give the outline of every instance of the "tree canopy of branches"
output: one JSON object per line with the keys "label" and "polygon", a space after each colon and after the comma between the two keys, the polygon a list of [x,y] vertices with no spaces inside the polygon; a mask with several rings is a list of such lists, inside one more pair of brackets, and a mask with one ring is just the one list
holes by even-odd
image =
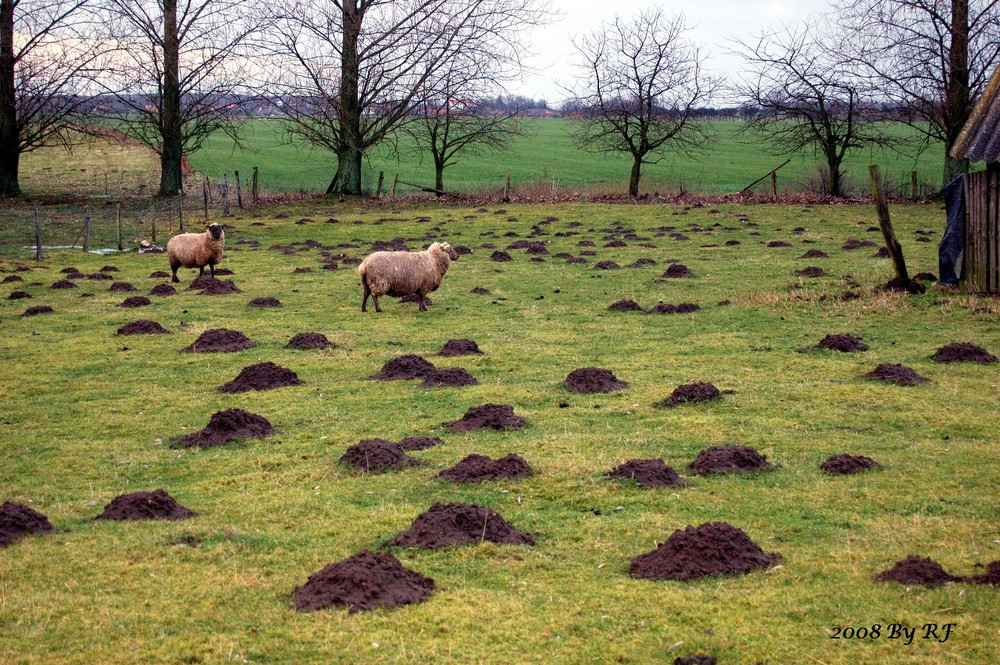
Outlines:
{"label": "tree canopy of branches", "polygon": [[745,131],[766,140],[775,154],[785,155],[811,147],[824,157],[827,168],[826,194],[843,196],[843,161],[849,150],[864,148],[888,148],[897,144],[897,140],[885,131],[885,125],[863,81],[854,75],[850,65],[837,50],[840,40],[814,23],[805,23],[797,28],[788,27],[781,33],[765,33],[753,42],[740,42],[739,54],[745,59],[748,74],[735,87],[742,102],[755,111],[748,121]]}
{"label": "tree canopy of branches", "polygon": [[274,52],[283,57],[280,93],[292,136],[336,154],[339,167],[327,191],[356,195],[362,193],[362,162],[365,151],[394,136],[402,124],[411,119],[415,108],[429,100],[428,80],[457,54],[473,59],[489,53],[497,57],[517,57],[512,52],[520,48],[519,36],[528,27],[539,22],[545,14],[541,0],[330,0],[304,0],[290,5],[278,28]]}
{"label": "tree canopy of branches", "polygon": [[642,165],[657,163],[666,147],[672,146],[684,152],[695,151],[710,139],[706,126],[695,119],[695,109],[708,103],[718,86],[718,81],[703,72],[703,59],[697,47],[684,37],[687,30],[682,16],[666,17],[660,9],[638,13],[632,20],[617,18],[574,44],[580,59],[578,65],[582,71],[574,91],[575,105],[583,110],[578,116],[576,140],[584,149],[606,153],[628,153],[633,161],[629,185],[629,195],[638,196]]}
{"label": "tree canopy of branches", "polygon": [[87,79],[100,47],[91,37],[92,21],[85,11],[86,0],[0,0],[0,197],[17,196],[21,193],[18,175],[21,155],[43,145],[68,141],[67,130],[83,102]]}
{"label": "tree canopy of branches", "polygon": [[945,148],[944,183],[969,170],[967,161],[950,157],[950,151],[993,70],[1000,61],[1000,2],[996,0],[841,0],[839,9],[840,21],[854,33],[844,41],[858,70],[870,77],[886,96],[886,101],[903,109],[903,118],[925,134],[927,141],[943,141]]}
{"label": "tree canopy of branches", "polygon": [[106,93],[96,109],[97,114],[113,120],[115,128],[159,154],[161,167],[159,196],[175,195],[183,188],[182,165],[184,156],[199,149],[211,134],[221,130],[238,142],[240,125],[235,113],[247,97],[247,83],[250,59],[249,40],[262,25],[262,19],[249,11],[246,3],[234,0],[105,0],[109,38],[116,44],[116,51],[101,81]]}

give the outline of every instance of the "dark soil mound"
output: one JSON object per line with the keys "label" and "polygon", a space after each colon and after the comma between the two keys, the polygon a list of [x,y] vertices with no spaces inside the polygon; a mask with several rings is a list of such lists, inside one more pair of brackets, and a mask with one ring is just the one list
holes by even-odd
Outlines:
{"label": "dark soil mound", "polygon": [[492,261],[497,262],[509,262],[513,260],[511,256],[507,253],[499,250],[493,252],[490,257]]}
{"label": "dark soil mound", "polygon": [[877,258],[890,258],[891,255],[887,247],[882,246],[878,249],[874,256]]}
{"label": "dark soil mound", "polygon": [[438,437],[427,437],[415,436],[413,437],[407,437],[399,441],[398,444],[404,451],[415,451],[424,450],[442,444],[443,440]]}
{"label": "dark soil mound", "polygon": [[902,386],[908,386],[926,382],[928,379],[916,373],[913,369],[899,364],[880,364],[872,371],[862,376],[865,378],[887,382],[895,383]]}
{"label": "dark soil mound", "polygon": [[168,334],[168,330],[158,323],[151,320],[137,320],[122,327],[117,330],[117,335],[133,335],[156,334]]}
{"label": "dark soil mound", "polygon": [[991,562],[988,566],[987,571],[988,572],[982,575],[972,576],[966,579],[972,583],[983,584],[1000,585],[1000,560]]}
{"label": "dark soil mound", "polygon": [[674,658],[673,665],[717,665],[717,659],[715,656],[705,655],[694,655],[692,656]]}
{"label": "dark soil mound", "polygon": [[624,300],[618,301],[609,306],[608,310],[615,311],[642,311],[642,307],[636,302],[632,300],[626,299]]}
{"label": "dark soil mound", "polygon": [[958,342],[956,343],[951,343],[938,349],[932,357],[933,360],[942,363],[948,363],[961,361],[965,361],[983,364],[993,363],[997,362],[997,358],[982,348],[970,343]]}
{"label": "dark soil mound", "polygon": [[39,306],[33,306],[26,309],[21,315],[21,317],[29,317],[47,313],[53,313],[54,309],[50,306],[44,305]]}
{"label": "dark soil mound", "polygon": [[933,273],[927,272],[920,272],[912,277],[913,280],[918,281],[924,281],[933,282],[937,281],[937,277]]}
{"label": "dark soil mound", "polygon": [[613,261],[607,260],[609,261],[602,261],[595,264],[594,267],[595,269],[604,270],[617,270],[621,267]]}
{"label": "dark soil mound", "polygon": [[685,384],[678,386],[668,398],[654,405],[663,408],[675,406],[679,404],[691,402],[694,403],[717,399],[721,399],[721,392],[713,384],[705,382],[696,382],[689,384]]}
{"label": "dark soil mound", "polygon": [[28,299],[33,298],[28,292],[17,290],[19,291],[12,291],[8,297],[9,300]]}
{"label": "dark soil mound", "polygon": [[365,439],[352,446],[341,456],[340,461],[365,472],[379,472],[391,469],[417,465],[418,461],[408,456],[400,445],[383,439]]}
{"label": "dark soil mound", "polygon": [[171,273],[164,271],[155,271],[149,275],[149,278],[159,279],[160,278],[167,278],[171,277]]}
{"label": "dark soil mound", "polygon": [[307,274],[313,272],[313,268],[309,267],[296,267],[292,274]]}
{"label": "dark soil mound", "polygon": [[475,341],[466,339],[449,339],[437,355],[446,357],[470,355],[482,355],[483,353],[479,348]]}
{"label": "dark soil mound", "polygon": [[445,369],[436,369],[429,374],[420,385],[424,388],[445,387],[458,387],[474,385],[478,385],[478,380],[466,370],[462,368],[449,368]]}
{"label": "dark soil mound", "polygon": [[54,528],[46,516],[22,504],[10,502],[4,502],[0,508],[0,547],[5,547],[20,539],[30,535],[54,531]]}
{"label": "dark soil mound", "polygon": [[119,306],[125,308],[136,308],[151,305],[151,301],[144,296],[133,296],[125,299]]}
{"label": "dark soil mound", "polygon": [[792,244],[785,241],[772,241],[767,244],[767,248],[788,248],[793,246]]}
{"label": "dark soil mound", "polygon": [[430,597],[435,587],[434,580],[407,569],[390,553],[374,553],[368,550],[363,550],[357,554],[327,566],[309,577],[306,584],[293,590],[293,601],[298,611],[313,611],[333,606],[345,606],[350,613],[382,607],[388,608],[422,602]]}
{"label": "dark soil mound", "polygon": [[828,473],[843,474],[852,474],[874,468],[879,466],[877,462],[866,456],[856,456],[845,454],[833,455],[820,465],[820,469]]}
{"label": "dark soil mound", "polygon": [[865,240],[849,239],[843,244],[842,248],[846,250],[854,250],[869,247],[877,247],[876,243],[871,241]]}
{"label": "dark soil mound", "polygon": [[489,295],[491,292],[487,289],[478,286],[471,289],[470,293],[478,295]]}
{"label": "dark soil mound", "polygon": [[24,282],[23,278],[17,275],[7,275],[0,283],[5,284],[19,282]]}
{"label": "dark soil mound", "polygon": [[694,303],[680,303],[676,305],[672,304],[660,303],[649,310],[649,314],[680,314],[691,313],[700,310],[700,306]]}
{"label": "dark soil mound", "polygon": [[116,266],[106,265],[101,268],[100,267],[100,272],[119,272],[119,270]]}
{"label": "dark soil mound", "polygon": [[103,273],[93,273],[86,276],[86,279],[93,281],[114,281],[114,277],[110,275]]}
{"label": "dark soil mound", "polygon": [[656,260],[649,258],[639,258],[634,262],[627,267],[634,268],[639,268],[647,266],[651,266],[656,265]]}
{"label": "dark soil mound", "polygon": [[774,565],[780,558],[780,554],[767,554],[740,529],[724,522],[709,522],[696,527],[689,526],[674,533],[653,551],[635,558],[630,566],[630,576],[637,578],[688,581],[717,576],[732,576],[746,574],[757,569],[765,569]]}
{"label": "dark soil mound", "polygon": [[142,520],[153,519],[178,520],[192,517],[195,513],[179,504],[164,489],[158,489],[152,492],[138,492],[120,495],[105,507],[104,511],[93,519],[122,520]]}
{"label": "dark soil mound", "polygon": [[873,578],[877,581],[892,581],[910,585],[920,585],[931,588],[941,586],[948,582],[961,580],[949,574],[939,564],[930,558],[923,559],[915,555],[909,555],[906,559],[898,561],[892,568],[879,573]]}
{"label": "dark soil mound", "polygon": [[487,404],[470,408],[460,420],[442,424],[454,432],[461,433],[481,429],[492,429],[501,431],[509,429],[521,429],[524,424],[524,419],[515,415],[512,406],[497,404]]}
{"label": "dark soil mound", "polygon": [[773,470],[773,466],[767,462],[766,457],[752,448],[744,446],[714,446],[703,450],[697,455],[696,459],[687,465],[688,469],[699,475],[758,472]]}
{"label": "dark soil mound", "polygon": [[610,478],[619,478],[631,480],[646,488],[667,487],[682,487],[687,484],[684,480],[675,470],[660,459],[634,459],[628,461],[605,474]]}
{"label": "dark soil mound", "polygon": [[826,273],[822,268],[810,266],[794,272],[796,275],[806,277],[817,277],[824,276]]}
{"label": "dark soil mound", "polygon": [[411,354],[398,357],[386,363],[380,371],[368,378],[376,380],[399,380],[424,379],[436,370],[434,365],[420,356]]}
{"label": "dark soil mound", "polygon": [[628,383],[617,379],[611,370],[593,367],[574,369],[566,378],[563,383],[573,392],[580,393],[605,393],[626,388]]}
{"label": "dark soil mound", "polygon": [[115,282],[110,286],[109,291],[114,292],[133,292],[137,290],[135,286],[130,283],[126,282]]}
{"label": "dark soil mound", "polygon": [[274,429],[264,417],[240,409],[230,408],[213,414],[205,428],[196,433],[183,436],[178,439],[178,445],[185,447],[191,447],[195,446],[208,447],[227,444],[237,439],[250,438],[263,438],[274,433]]}
{"label": "dark soil mound", "polygon": [[800,258],[805,259],[823,258],[827,258],[830,256],[822,250],[815,249],[811,249],[804,253]]}
{"label": "dark soil mound", "polygon": [[282,387],[299,385],[303,383],[292,370],[280,366],[269,361],[244,367],[237,377],[219,388],[222,393],[235,393],[270,390]]}
{"label": "dark soil mound", "polygon": [[201,295],[222,295],[236,293],[241,293],[241,291],[232,280],[216,280],[206,286],[201,291]]}
{"label": "dark soil mound", "polygon": [[224,328],[207,330],[200,335],[194,343],[182,351],[203,353],[214,352],[233,352],[251,348],[255,345],[241,332]]}
{"label": "dark soil mound", "polygon": [[817,347],[842,352],[859,352],[868,350],[868,346],[863,343],[858,337],[848,334],[828,334],[818,343]]}
{"label": "dark soil mound", "polygon": [[926,293],[926,287],[922,284],[914,280],[905,281],[898,277],[894,277],[885,284],[884,289],[889,291],[898,292],[906,292],[915,295]]}
{"label": "dark soil mound", "polygon": [[159,284],[150,291],[150,295],[164,297],[173,295],[177,293],[177,290],[172,286],[168,284]]}
{"label": "dark soil mound", "polygon": [[285,348],[292,348],[304,350],[317,349],[335,348],[335,345],[329,341],[327,337],[320,333],[311,332],[307,333],[299,333],[293,336]]}
{"label": "dark soil mound", "polygon": [[468,545],[486,541],[502,544],[524,544],[533,545],[535,541],[531,535],[520,532],[495,512],[485,507],[458,503],[442,504],[438,503],[416,518],[410,528],[384,543],[388,546],[434,549],[452,546]]}
{"label": "dark soil mound", "polygon": [[65,280],[59,280],[52,284],[50,288],[53,289],[65,289],[78,288],[72,281],[64,279]]}
{"label": "dark soil mound", "polygon": [[282,307],[282,303],[277,298],[271,297],[261,297],[251,300],[248,304],[248,306],[262,308],[275,308]]}
{"label": "dark soil mound", "polygon": [[533,475],[533,470],[524,459],[514,453],[495,460],[483,455],[473,454],[466,457],[454,466],[439,473],[437,477],[447,479],[454,482],[471,483],[507,479],[512,480],[524,478]]}
{"label": "dark soil mound", "polygon": [[691,278],[695,275],[686,266],[682,264],[675,263],[670,265],[666,271],[662,275],[662,277],[669,278]]}

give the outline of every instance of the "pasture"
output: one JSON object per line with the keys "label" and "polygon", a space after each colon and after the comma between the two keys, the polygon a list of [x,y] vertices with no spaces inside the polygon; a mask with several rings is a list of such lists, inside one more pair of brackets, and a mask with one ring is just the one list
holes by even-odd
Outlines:
{"label": "pasture", "polygon": [[[981,575],[1000,555],[998,364],[935,363],[934,351],[951,342],[969,342],[1000,354],[999,301],[931,288],[921,297],[882,291],[892,267],[870,246],[845,250],[847,240],[881,242],[870,206],[491,205],[487,207],[373,206],[309,200],[226,217],[226,267],[239,292],[211,296],[185,290],[198,272],[183,269],[176,295],[149,295],[168,269],[165,255],[51,252],[41,265],[22,259],[1,262],[0,347],[3,435],[0,439],[0,500],[24,504],[46,515],[56,529],[0,548],[0,663],[498,663],[645,663],[710,653],[721,663],[992,663],[1000,636],[996,586],[957,581],[933,589],[872,579],[911,554],[932,558],[955,576]],[[389,549],[406,567],[434,580],[436,590],[424,603],[352,614],[341,608],[296,612],[291,593],[322,567],[390,540],[439,501],[486,506],[535,539],[535,544]],[[710,522],[737,526],[766,552],[782,555],[777,565],[745,575],[680,582],[630,578],[629,563],[686,526]],[[352,264],[379,242],[399,238],[413,250],[439,238],[473,250],[453,264],[427,313],[386,296],[382,314],[361,314],[359,281]],[[937,272],[936,251],[944,216],[937,205],[894,205],[893,220],[912,272]],[[419,464],[382,473],[358,471],[338,461],[360,439],[439,436],[443,443],[410,454]],[[161,488],[197,515],[178,521],[93,521],[116,496]],[[228,407],[265,416],[277,433],[206,449],[177,445]],[[435,477],[472,453],[522,456],[535,471],[529,478],[468,484]],[[422,389],[419,382],[370,380],[390,360],[416,354],[440,368],[465,368],[479,385]],[[722,445],[752,446],[776,468],[767,473],[700,476],[686,468],[701,450]],[[660,458],[688,481],[683,488],[648,489],[604,475],[627,460]],[[232,394],[218,390],[248,367],[265,361],[294,371],[302,385]],[[442,426],[487,403],[507,405],[525,422],[522,429],[457,433]],[[609,393],[577,394],[562,384],[571,370],[607,368],[628,386]],[[255,346],[231,353],[181,353],[206,330],[240,330]],[[709,381],[725,393],[717,400],[658,408],[678,385]],[[825,473],[818,465],[840,453],[870,456],[880,467],[846,477]],[[881,363],[901,363],[929,380],[906,387],[862,378]],[[697,311],[669,314],[608,310],[622,299],[641,305],[694,303]],[[814,347],[828,334],[858,335],[869,349],[849,354]],[[323,333],[336,347],[320,350],[286,349],[293,334]],[[475,340],[483,356],[435,356],[449,339]],[[116,331],[136,320],[155,320],[168,334],[122,335]],[[892,623],[917,629],[915,640],[890,639]],[[955,624],[946,639],[923,638],[930,625]],[[689,267],[692,278],[663,277],[672,263]],[[541,243],[544,251],[506,248],[518,240]],[[125,297],[147,296],[147,306],[122,308]],[[75,288],[52,289],[76,267]],[[257,298],[275,298],[281,307],[250,307]],[[136,291],[110,290],[113,283],[130,283]],[[53,311],[24,316],[39,305]]]}

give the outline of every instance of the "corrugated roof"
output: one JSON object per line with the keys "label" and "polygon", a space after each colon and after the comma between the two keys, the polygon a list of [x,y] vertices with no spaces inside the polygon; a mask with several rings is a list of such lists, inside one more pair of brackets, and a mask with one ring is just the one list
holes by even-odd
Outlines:
{"label": "corrugated roof", "polygon": [[981,97],[975,106],[961,133],[952,148],[950,155],[955,158],[966,158],[973,161],[1000,162],[1000,66],[993,73]]}

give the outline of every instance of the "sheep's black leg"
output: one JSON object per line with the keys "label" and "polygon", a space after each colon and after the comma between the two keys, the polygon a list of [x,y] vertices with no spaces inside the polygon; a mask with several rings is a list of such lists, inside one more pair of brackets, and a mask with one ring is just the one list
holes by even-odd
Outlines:
{"label": "sheep's black leg", "polygon": [[379,305],[378,300],[378,296],[372,295],[372,296],[375,307],[375,311],[380,314],[382,311]]}
{"label": "sheep's black leg", "polygon": [[210,262],[209,264],[211,276],[214,280],[215,277],[214,268],[214,262]]}
{"label": "sheep's black leg", "polygon": [[176,283],[180,281],[177,276],[177,272],[181,264],[171,264],[172,274],[173,272],[172,278],[172,282]]}
{"label": "sheep's black leg", "polygon": [[203,277],[204,270],[204,266],[200,266],[199,279],[202,275]]}
{"label": "sheep's black leg", "polygon": [[420,293],[419,311],[427,311],[426,304],[426,295],[422,293]]}
{"label": "sheep's black leg", "polygon": [[366,308],[368,298],[371,292],[365,277],[362,277],[363,299],[361,309],[362,313],[367,312],[367,306]]}

